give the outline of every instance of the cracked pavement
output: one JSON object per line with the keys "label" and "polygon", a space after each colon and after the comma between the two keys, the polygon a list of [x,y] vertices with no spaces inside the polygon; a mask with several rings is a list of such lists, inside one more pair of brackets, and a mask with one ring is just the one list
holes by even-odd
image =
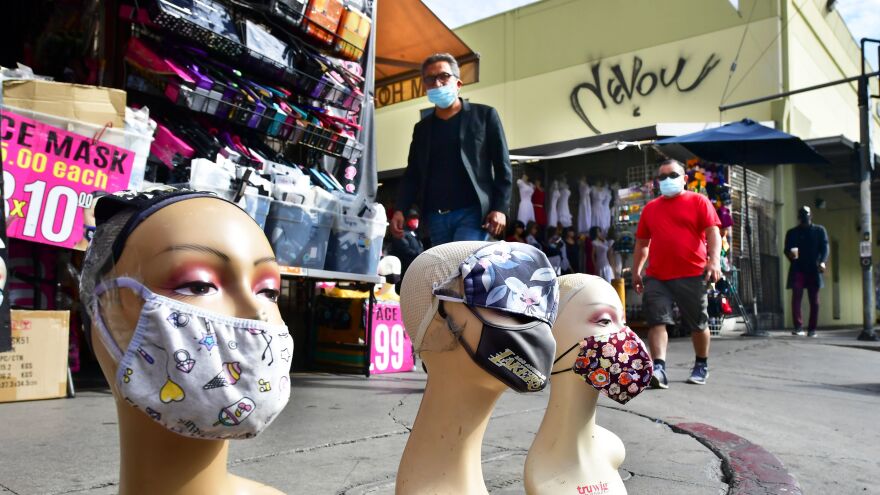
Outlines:
{"label": "cracked pavement", "polygon": [[[624,407],[602,398],[596,421],[623,439],[628,453],[620,471],[630,494],[725,494],[729,490],[721,459],[692,436],[674,432],[670,425],[686,422],[704,423],[756,443],[780,459],[805,493],[880,493],[876,480],[880,450],[875,418],[880,405],[879,352],[844,345],[850,334],[829,332],[818,339],[799,339],[778,333],[769,339],[744,339],[731,335],[714,340],[710,358],[711,377],[705,387],[684,384],[692,362],[690,340],[671,339],[668,359],[671,384],[669,391],[647,391]],[[426,375],[419,369],[412,373],[369,377],[298,373],[292,376],[292,401],[265,434],[253,440],[231,442],[230,472],[266,483],[290,494],[393,494],[396,468],[421,400]],[[4,447],[0,459],[0,494],[115,494],[118,456],[115,408],[107,390],[81,391],[75,399],[0,404],[0,434]],[[482,451],[484,478],[491,494],[522,494],[522,468],[529,448],[540,423],[549,393],[523,395],[507,392],[502,397],[489,424]]]}

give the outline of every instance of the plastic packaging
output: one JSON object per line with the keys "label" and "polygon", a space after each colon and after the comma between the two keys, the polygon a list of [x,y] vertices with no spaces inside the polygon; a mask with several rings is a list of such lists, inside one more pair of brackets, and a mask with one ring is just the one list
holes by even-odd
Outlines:
{"label": "plastic packaging", "polygon": [[387,225],[385,211],[380,203],[365,206],[362,217],[357,215],[362,212],[347,210],[350,214],[340,214],[332,229],[329,241],[325,269],[335,271],[350,273],[372,275],[377,273],[378,265],[381,254],[383,241]]}

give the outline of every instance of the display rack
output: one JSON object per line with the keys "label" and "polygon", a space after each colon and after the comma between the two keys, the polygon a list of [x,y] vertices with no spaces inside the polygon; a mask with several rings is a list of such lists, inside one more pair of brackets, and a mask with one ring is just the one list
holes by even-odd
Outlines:
{"label": "display rack", "polygon": [[362,351],[364,367],[360,367],[339,365],[334,367],[323,366],[320,368],[336,372],[350,372],[362,374],[366,377],[370,377],[370,350],[372,345],[371,333],[374,305],[376,301],[375,294],[375,285],[385,283],[385,278],[381,276],[347,273],[299,267],[281,266],[280,270],[282,277],[296,279],[305,282],[306,297],[309,301],[304,324],[304,339],[306,350],[306,361],[311,369],[315,368],[311,354],[313,349],[312,336],[312,330],[314,326],[314,318],[312,314],[312,310],[317,292],[314,285],[318,282],[350,282],[358,285],[361,290],[366,290],[369,294],[367,302],[366,321],[364,336],[364,344],[335,344],[336,346]]}

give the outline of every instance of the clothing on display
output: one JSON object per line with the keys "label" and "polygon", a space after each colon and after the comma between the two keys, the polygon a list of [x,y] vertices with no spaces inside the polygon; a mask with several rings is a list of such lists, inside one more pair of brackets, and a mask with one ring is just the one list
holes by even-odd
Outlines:
{"label": "clothing on display", "polygon": [[588,232],[592,225],[592,204],[590,196],[592,188],[586,180],[581,180],[579,183],[579,197],[578,208],[577,229],[578,233],[584,233]]}
{"label": "clothing on display", "polygon": [[535,221],[535,210],[532,197],[535,190],[534,185],[522,179],[517,179],[516,183],[519,189],[520,199],[518,208],[517,219],[519,221],[526,225],[531,221]]}
{"label": "clothing on display", "polygon": [[547,216],[548,227],[555,228],[559,221],[558,212],[558,205],[561,194],[558,181],[553,181],[551,184],[550,194],[549,209]]}
{"label": "clothing on display", "polygon": [[535,222],[542,227],[547,225],[547,217],[545,207],[545,193],[539,184],[535,183],[534,191],[532,197],[532,202],[534,209]]}
{"label": "clothing on display", "polygon": [[609,282],[614,278],[614,273],[608,259],[609,245],[604,241],[598,239],[594,239],[592,244],[596,259],[595,266],[596,274],[602,278]]}
{"label": "clothing on display", "polygon": [[573,223],[573,217],[570,211],[569,200],[571,193],[569,186],[566,181],[560,181],[560,193],[557,208],[558,219],[563,228],[571,227]]}
{"label": "clothing on display", "polygon": [[622,273],[623,267],[622,262],[622,258],[620,253],[614,249],[614,247],[616,240],[610,239],[606,241],[608,247],[608,251],[610,255],[612,263],[611,264],[612,272],[615,278],[620,277]]}
{"label": "clothing on display", "polygon": [[606,233],[611,223],[611,216],[610,205],[612,198],[612,193],[610,187],[606,186],[592,188],[591,195],[592,202],[591,209],[592,226],[597,226]]}

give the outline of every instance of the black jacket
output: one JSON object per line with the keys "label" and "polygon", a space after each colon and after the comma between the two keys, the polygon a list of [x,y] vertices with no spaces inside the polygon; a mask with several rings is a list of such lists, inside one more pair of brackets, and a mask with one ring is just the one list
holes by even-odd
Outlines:
{"label": "black jacket", "polygon": [[815,276],[819,287],[824,287],[824,277],[819,271],[819,263],[826,262],[829,255],[829,243],[826,229],[820,225],[812,224],[806,227],[797,226],[787,231],[784,246],[786,254],[794,247],[799,248],[798,259],[790,264],[787,282],[787,288],[791,289],[793,285],[793,272],[799,272],[804,273],[811,277]]}
{"label": "black jacket", "polygon": [[[500,211],[506,215],[509,210],[512,184],[512,173],[506,140],[500,119],[495,109],[486,105],[472,103],[462,100],[460,136],[462,161],[479,199],[483,218],[491,211]],[[407,167],[398,191],[396,209],[405,211],[414,204],[418,204],[420,211],[424,212],[425,200],[424,195],[429,177],[431,126],[436,118],[432,113],[415,125],[409,151]],[[427,220],[428,215],[423,213],[423,219]]]}
{"label": "black jacket", "polygon": [[418,255],[422,253],[424,247],[415,232],[405,227],[402,239],[392,238],[389,254],[400,258],[402,268],[401,275],[404,275],[410,265]]}

